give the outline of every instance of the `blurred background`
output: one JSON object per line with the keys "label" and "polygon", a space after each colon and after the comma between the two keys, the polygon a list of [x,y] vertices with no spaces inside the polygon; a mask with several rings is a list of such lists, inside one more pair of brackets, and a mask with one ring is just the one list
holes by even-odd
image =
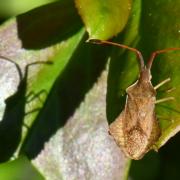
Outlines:
{"label": "blurred background", "polygon": [[0,0],[0,23],[4,22],[7,19],[13,16],[15,16],[19,14],[23,13],[32,9],[39,6],[56,1],[57,0]]}

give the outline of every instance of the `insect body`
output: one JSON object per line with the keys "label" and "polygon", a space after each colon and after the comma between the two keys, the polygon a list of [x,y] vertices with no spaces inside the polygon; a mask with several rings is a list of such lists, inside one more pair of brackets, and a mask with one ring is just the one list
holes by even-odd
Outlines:
{"label": "insect body", "polygon": [[156,92],[152,85],[150,81],[151,76],[149,70],[145,68],[140,74],[138,81],[134,84],[127,88],[126,93],[127,91],[127,97],[125,107],[123,111],[115,121],[110,125],[109,132],[114,138],[117,144],[122,147],[123,152],[129,157],[133,159],[140,159],[151,147],[158,139],[160,135],[160,129],[156,117],[155,112]]}
{"label": "insect body", "polygon": [[90,40],[90,42],[98,44],[103,44],[112,45],[131,50],[131,51],[135,52],[139,60],[139,66],[140,72],[138,80],[132,85],[126,89],[127,95],[126,101],[125,108],[110,126],[109,128],[109,132],[113,137],[118,146],[120,146],[127,157],[137,160],[142,158],[153,146],[160,136],[161,132],[155,113],[155,104],[161,102],[174,99],[172,97],[166,98],[156,101],[156,89],[158,88],[170,80],[170,78],[166,79],[157,86],[153,87],[151,83],[151,74],[150,70],[154,59],[156,55],[162,53],[173,50],[180,50],[180,48],[170,48],[162,50],[156,51],[152,54],[146,66],[143,59],[141,52],[136,49],[129,47],[125,45],[115,43],[107,41],[95,40]]}

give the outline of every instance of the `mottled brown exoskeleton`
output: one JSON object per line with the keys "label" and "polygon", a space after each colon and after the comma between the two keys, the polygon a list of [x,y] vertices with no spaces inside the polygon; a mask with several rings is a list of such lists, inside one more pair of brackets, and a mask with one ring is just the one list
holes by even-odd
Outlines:
{"label": "mottled brown exoskeleton", "polygon": [[165,98],[160,100],[156,100],[156,89],[171,80],[169,78],[163,81],[159,84],[157,86],[153,87],[151,83],[151,69],[152,63],[156,55],[162,53],[173,50],[180,50],[180,48],[169,48],[153,52],[146,66],[144,63],[143,57],[140,51],[134,48],[129,47],[125,45],[119,44],[112,42],[100,40],[93,39],[89,41],[97,44],[103,44],[112,45],[127,49],[131,51],[135,52],[138,58],[139,68],[140,71],[138,80],[136,82],[126,89],[127,96],[126,101],[125,108],[115,120],[109,127],[109,133],[114,139],[118,146],[120,146],[127,157],[137,160],[142,158],[149,150],[155,148],[154,144],[159,138],[161,132],[155,112],[155,104],[173,99],[173,97]]}

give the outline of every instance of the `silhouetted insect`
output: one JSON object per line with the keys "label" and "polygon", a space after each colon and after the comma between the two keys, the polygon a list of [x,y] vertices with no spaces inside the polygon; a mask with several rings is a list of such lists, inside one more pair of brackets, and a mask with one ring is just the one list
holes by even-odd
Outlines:
{"label": "silhouetted insect", "polygon": [[153,61],[157,54],[163,53],[174,50],[180,50],[180,48],[169,48],[153,52],[146,66],[144,63],[143,57],[140,51],[134,48],[128,47],[128,46],[112,42],[100,40],[92,39],[89,41],[96,44],[102,44],[111,45],[126,49],[135,52],[139,60],[139,69],[140,71],[138,80],[136,82],[126,89],[127,95],[125,107],[124,109],[113,123],[109,126],[109,132],[113,137],[118,146],[120,146],[127,157],[137,160],[141,158],[151,149],[155,148],[153,146],[160,136],[161,132],[155,113],[155,104],[162,102],[167,101],[174,99],[173,97],[163,98],[165,99],[156,100],[156,90],[161,86],[170,81],[170,78],[167,79],[158,84],[157,86],[153,87],[151,83],[151,68]]}
{"label": "silhouetted insect", "polygon": [[30,66],[40,64],[52,64],[52,62],[50,61],[39,61],[31,63],[26,65],[24,72],[24,76],[23,74],[20,67],[17,63],[10,59],[6,57],[2,56],[0,56],[0,60],[3,60],[8,61],[14,64],[17,69],[19,75],[20,81],[16,92],[5,100],[6,105],[2,120],[1,119],[0,126],[0,162],[3,162],[9,160],[9,158],[13,155],[17,148],[21,139],[22,131],[22,125],[25,125],[23,121],[24,121],[24,118],[27,113],[25,111],[26,104],[32,100],[30,100],[28,102],[28,98],[30,95],[35,96],[31,98],[32,99],[38,97],[43,90],[42,90],[36,94],[32,92],[29,93],[29,95],[26,95],[27,90],[27,86],[28,70]]}

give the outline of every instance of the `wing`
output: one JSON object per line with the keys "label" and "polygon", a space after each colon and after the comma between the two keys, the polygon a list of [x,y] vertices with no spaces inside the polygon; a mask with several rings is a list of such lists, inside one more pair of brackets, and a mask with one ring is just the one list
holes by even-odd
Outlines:
{"label": "wing", "polygon": [[143,92],[144,88],[137,86],[139,85],[134,85],[128,92],[128,94],[124,112],[124,117],[122,120],[122,126],[124,137],[124,144],[126,151],[130,158],[135,159],[139,159],[147,152],[157,139],[158,133],[154,132],[158,130],[158,124],[155,115],[155,97],[150,88],[149,93],[147,88],[145,92]]}
{"label": "wing", "polygon": [[143,131],[148,137],[150,133],[151,133],[154,116],[155,112],[154,114],[155,106],[154,99],[150,98],[135,97],[127,95],[127,100],[125,108],[125,114],[123,120],[123,129],[124,133],[126,133],[132,129],[137,127]]}
{"label": "wing", "polygon": [[159,126],[155,114],[155,91],[150,84],[144,85],[136,83],[127,89],[127,97],[126,101],[125,108],[116,120],[110,125],[109,132],[113,137],[118,146],[120,146],[126,155],[132,159],[138,159],[142,158],[147,151],[151,148],[155,141],[159,138],[160,132]]}

